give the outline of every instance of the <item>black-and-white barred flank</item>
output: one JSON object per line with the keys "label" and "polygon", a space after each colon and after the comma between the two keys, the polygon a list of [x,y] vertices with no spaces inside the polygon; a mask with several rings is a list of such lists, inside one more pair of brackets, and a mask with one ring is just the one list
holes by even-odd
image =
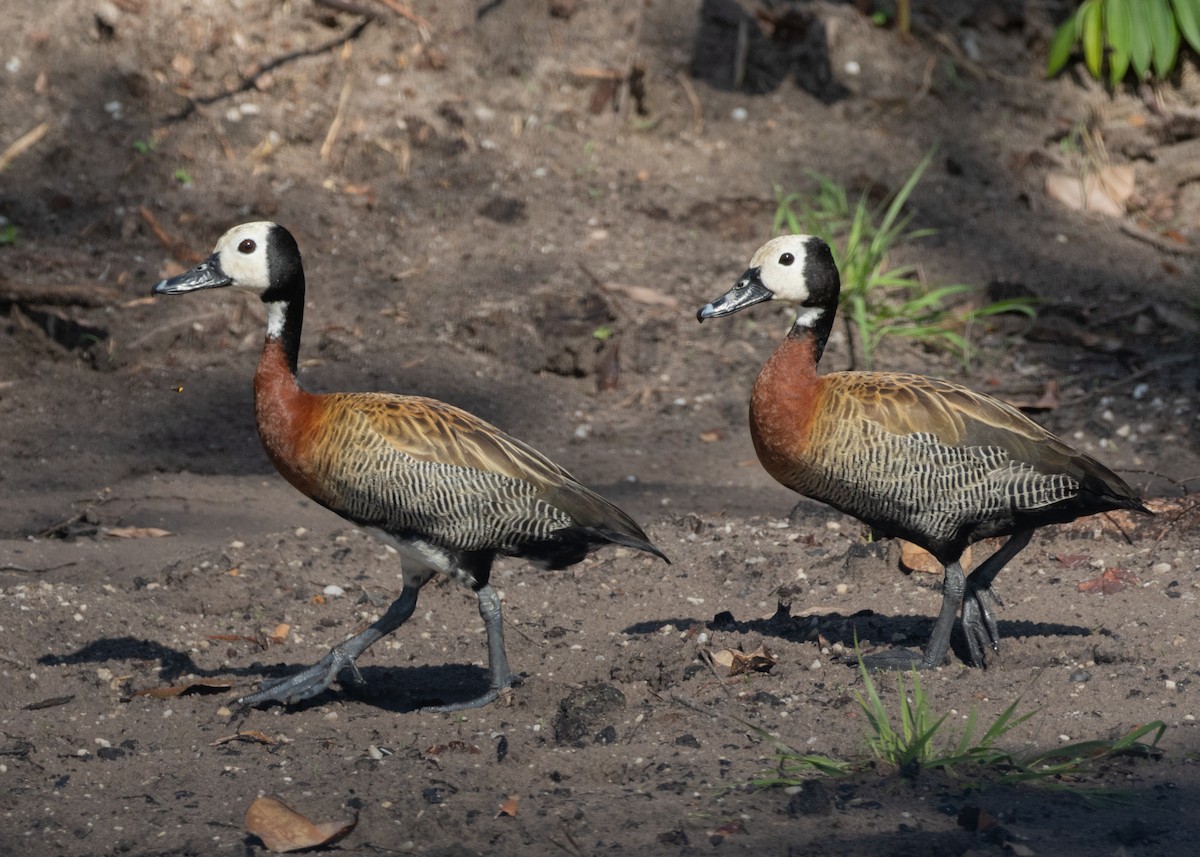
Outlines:
{"label": "black-and-white barred flank", "polygon": [[810,458],[807,467],[795,469],[788,484],[805,495],[815,496],[882,529],[919,532],[938,542],[954,540],[963,528],[974,530],[976,524],[987,522],[977,537],[1012,523],[1015,513],[1037,511],[1071,499],[1079,493],[1079,482],[1062,473],[1045,474],[1011,456],[1005,449],[993,446],[951,446],[926,433],[896,435],[871,422],[863,422],[857,442],[821,450]]}

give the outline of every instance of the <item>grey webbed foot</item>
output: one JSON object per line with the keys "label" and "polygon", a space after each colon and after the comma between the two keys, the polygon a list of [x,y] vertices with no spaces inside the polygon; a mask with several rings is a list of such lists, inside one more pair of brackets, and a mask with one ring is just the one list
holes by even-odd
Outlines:
{"label": "grey webbed foot", "polygon": [[256,706],[264,703],[275,702],[287,705],[313,698],[329,688],[344,668],[351,668],[356,681],[363,682],[352,657],[334,648],[319,662],[293,675],[264,683],[257,692],[237,699],[237,703],[244,706]]}
{"label": "grey webbed foot", "polygon": [[987,654],[986,650],[990,649],[992,654],[998,654],[1000,637],[997,621],[992,606],[993,602],[1003,607],[1003,602],[991,587],[981,588],[972,586],[968,576],[967,590],[962,607],[962,627],[968,648],[970,661],[973,666],[984,668],[987,664]]}

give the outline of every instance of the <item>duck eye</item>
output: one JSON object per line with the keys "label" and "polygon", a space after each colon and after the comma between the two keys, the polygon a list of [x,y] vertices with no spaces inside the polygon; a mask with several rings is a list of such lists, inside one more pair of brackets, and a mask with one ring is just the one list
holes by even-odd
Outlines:
{"label": "duck eye", "polygon": [[787,252],[781,255],[778,261],[780,265],[789,266],[793,264],[795,260],[794,254]]}
{"label": "duck eye", "polygon": [[240,252],[247,255],[253,253],[256,249],[256,243],[251,239],[244,239],[239,244],[237,249]]}

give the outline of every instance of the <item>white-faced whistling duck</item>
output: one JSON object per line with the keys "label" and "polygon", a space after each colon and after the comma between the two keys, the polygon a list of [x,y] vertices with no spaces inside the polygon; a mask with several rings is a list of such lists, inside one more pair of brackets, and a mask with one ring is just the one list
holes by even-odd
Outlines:
{"label": "white-faced whistling duck", "polygon": [[500,599],[488,580],[497,553],[527,559],[544,568],[559,569],[578,563],[603,544],[620,544],[666,558],[627,514],[575,480],[570,474],[527,445],[463,410],[430,398],[379,393],[310,394],[298,385],[296,373],[305,301],[305,282],[298,245],[291,234],[277,223],[255,222],[236,226],[220,238],[211,257],[190,271],[156,284],[154,294],[170,295],[229,286],[259,294],[267,309],[266,338],[254,379],[256,421],[262,445],[280,473],[304,494],[398,549],[402,561],[403,589],[378,622],[334,648],[319,663],[238,700],[244,705],[305,700],[323,692],[347,666],[360,679],[354,660],[374,642],[399,627],[413,614],[420,588],[440,571],[474,590],[486,631],[490,673],[490,688],[477,698],[431,710],[453,710],[487,705],[514,682],[504,647]]}
{"label": "white-faced whistling duck", "polygon": [[[830,248],[820,238],[793,234],[772,239],[755,253],[748,268],[727,293],[698,310],[698,321],[728,315],[771,299],[799,306],[799,313],[786,338],[762,368],[752,390],[749,427],[758,458],[769,474],[783,485],[864,521],[882,535],[906,539],[926,549],[945,566],[942,606],[923,657],[902,648],[873,655],[866,662],[874,668],[934,667],[943,664],[959,609],[972,664],[984,666],[984,646],[998,652],[999,632],[990,602],[994,578],[1042,526],[1114,509],[1147,511],[1130,486],[1096,460],[1066,444],[1011,406],[950,382],[913,375],[872,372],[838,372],[819,376],[816,371],[839,305],[840,278]],[[959,562],[968,544],[997,535],[1009,538],[966,578]]]}

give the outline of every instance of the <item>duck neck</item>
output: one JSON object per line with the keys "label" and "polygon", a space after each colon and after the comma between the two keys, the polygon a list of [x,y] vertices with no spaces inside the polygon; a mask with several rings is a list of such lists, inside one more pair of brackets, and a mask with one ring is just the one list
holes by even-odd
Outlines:
{"label": "duck neck", "polygon": [[280,351],[285,359],[290,373],[295,376],[298,365],[298,356],[303,323],[304,301],[302,296],[298,299],[271,302],[267,304],[267,332],[264,350],[269,349]]}
{"label": "duck neck", "polygon": [[835,310],[823,307],[804,307],[787,334],[788,342],[805,344],[811,352],[811,362],[814,369],[822,356],[830,335],[835,317]]}

